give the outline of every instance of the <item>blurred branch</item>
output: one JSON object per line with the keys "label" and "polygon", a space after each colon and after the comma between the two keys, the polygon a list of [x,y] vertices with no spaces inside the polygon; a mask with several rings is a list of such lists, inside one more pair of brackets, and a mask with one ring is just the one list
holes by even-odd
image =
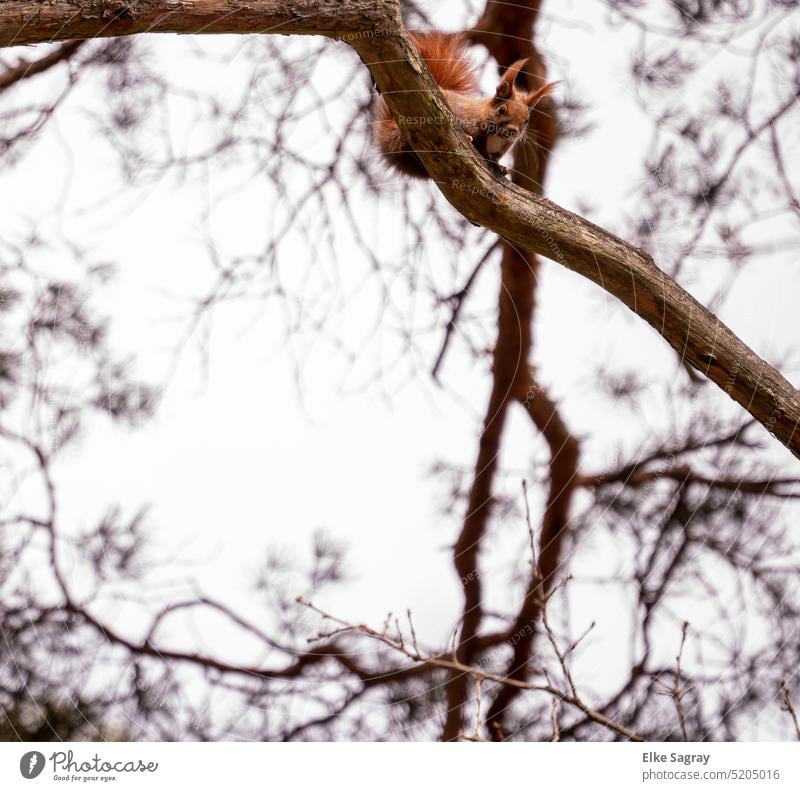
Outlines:
{"label": "blurred branch", "polygon": [[[538,556],[532,559],[530,577],[522,604],[509,632],[515,636],[513,654],[506,673],[512,678],[525,678],[533,649],[535,632],[534,626],[541,613],[541,603],[546,601],[556,581],[556,574],[562,562],[562,547],[567,534],[572,496],[575,490],[579,453],[579,444],[569,431],[556,405],[530,375],[522,383],[528,382],[525,392],[524,403],[533,422],[547,443],[550,457],[548,467],[548,490],[540,532]],[[498,724],[492,733],[502,739],[502,719],[517,694],[510,686],[500,689],[489,713],[489,721]],[[526,499],[526,514],[529,530],[532,530]],[[523,393],[519,388],[518,397]]]}
{"label": "blurred branch", "polygon": [[[530,370],[533,342],[532,333],[539,261],[530,250],[522,250],[506,238],[502,239],[501,284],[498,299],[498,328],[492,368],[492,390],[487,411],[464,525],[455,547],[454,562],[466,594],[457,654],[459,660],[468,665],[482,644],[478,631],[482,615],[481,586],[478,554],[489,516],[500,439],[508,405],[513,401],[523,404],[550,449],[549,490],[543,521],[540,550],[545,557],[546,580],[536,564],[531,565],[530,580],[518,613],[507,633],[515,636],[506,676],[516,680],[525,680],[533,643],[533,622],[554,578],[552,573],[560,559],[561,539],[567,521],[577,463],[578,445],[570,435],[554,403],[542,398],[532,407],[533,376]],[[485,45],[502,69],[518,59],[527,58],[526,70],[520,76],[530,91],[547,81],[544,61],[533,39],[540,3],[536,0],[507,6],[489,1],[479,22],[467,35],[475,42]],[[532,117],[530,130],[535,150],[518,149],[514,156],[513,181],[528,190],[541,194],[549,157],[556,138],[556,121],[553,103],[548,98]],[[462,729],[462,708],[466,700],[465,678],[454,674],[448,686],[448,708],[442,739],[453,739]],[[512,685],[500,686],[486,716],[492,739],[503,738],[506,712],[520,690]]]}
{"label": "blurred branch", "polygon": [[636,466],[606,473],[580,475],[574,480],[577,486],[595,488],[620,483],[633,488],[641,487],[659,480],[670,480],[686,484],[695,484],[723,490],[755,495],[768,495],[788,499],[800,498],[800,491],[783,491],[784,487],[800,487],[800,478],[773,477],[762,479],[709,477],[696,472],[686,463],[678,466],[657,470],[641,470]]}
{"label": "blurred branch", "polygon": [[0,73],[0,94],[20,81],[45,72],[57,64],[70,60],[84,45],[86,41],[80,40],[64,42],[51,52],[37,60],[29,61],[21,58],[16,65]]}
{"label": "blurred branch", "polygon": [[463,287],[453,294],[443,299],[443,301],[452,303],[452,311],[445,330],[445,334],[440,351],[431,371],[431,376],[438,381],[438,374],[449,346],[453,332],[455,331],[462,308],[477,277],[483,267],[495,251],[500,248],[501,240],[496,240],[479,260],[468,277]]}

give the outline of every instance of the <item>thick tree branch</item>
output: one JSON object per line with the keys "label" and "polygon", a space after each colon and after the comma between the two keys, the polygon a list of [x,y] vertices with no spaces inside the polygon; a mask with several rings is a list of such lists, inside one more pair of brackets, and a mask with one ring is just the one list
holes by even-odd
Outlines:
{"label": "thick tree branch", "polygon": [[234,0],[47,0],[4,0],[0,5],[0,47],[62,40],[120,36],[144,33],[179,33],[186,34],[233,33],[317,34],[332,37],[368,32],[375,36],[384,26],[396,32],[400,26],[397,0]]}

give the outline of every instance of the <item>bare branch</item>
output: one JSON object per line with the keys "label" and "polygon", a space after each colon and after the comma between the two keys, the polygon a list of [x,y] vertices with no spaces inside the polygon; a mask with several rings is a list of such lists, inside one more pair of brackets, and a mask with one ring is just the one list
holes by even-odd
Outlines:
{"label": "bare branch", "polygon": [[0,94],[20,81],[44,72],[56,65],[69,60],[81,49],[85,42],[80,40],[64,42],[51,52],[37,60],[31,61],[21,59],[15,66],[0,73]]}
{"label": "bare branch", "polygon": [[[686,690],[681,688],[682,677],[681,674],[681,663],[689,625],[689,622],[684,622],[682,626],[681,640],[678,654],[676,658],[676,668],[673,677],[673,684],[666,687],[664,694],[669,695],[675,703],[679,724],[684,741],[689,741],[689,736],[686,721],[686,715],[683,703],[683,697]],[[662,684],[656,676],[655,681]]]}
{"label": "bare branch", "polygon": [[794,725],[798,740],[800,740],[800,721],[798,721],[798,716],[790,695],[788,684],[785,679],[782,679],[780,684],[782,693],[784,710],[788,712]]}
{"label": "bare branch", "polygon": [[484,671],[478,668],[460,663],[455,658],[449,659],[442,656],[431,656],[419,655],[388,635],[385,631],[377,631],[364,624],[354,624],[340,619],[320,609],[311,602],[298,598],[298,602],[326,619],[338,624],[346,630],[377,640],[414,661],[458,672],[473,680],[490,681],[498,684],[513,686],[520,690],[546,693],[574,707],[582,712],[592,721],[605,727],[631,741],[640,742],[645,740],[638,734],[592,709],[572,691],[566,692],[550,684],[537,684],[520,681]]}

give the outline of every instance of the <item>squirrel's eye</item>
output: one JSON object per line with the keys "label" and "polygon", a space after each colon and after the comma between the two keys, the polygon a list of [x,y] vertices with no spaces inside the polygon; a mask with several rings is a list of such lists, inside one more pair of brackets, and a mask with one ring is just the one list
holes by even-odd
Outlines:
{"label": "squirrel's eye", "polygon": [[497,109],[497,114],[500,115],[504,115],[507,113],[507,109],[504,105],[500,105]]}

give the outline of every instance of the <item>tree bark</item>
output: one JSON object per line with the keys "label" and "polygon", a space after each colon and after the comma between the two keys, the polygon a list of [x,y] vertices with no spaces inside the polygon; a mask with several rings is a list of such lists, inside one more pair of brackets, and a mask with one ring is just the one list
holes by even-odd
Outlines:
{"label": "tree bark", "polygon": [[372,0],[368,2],[349,0],[4,0],[0,5],[0,47],[73,39],[107,37],[147,33],[172,33],[187,34],[230,33],[318,34],[332,37],[368,31],[374,36],[385,24],[392,32],[399,29],[399,11],[396,0]]}
{"label": "tree bark", "polygon": [[552,202],[493,175],[484,166],[474,149],[453,124],[453,116],[402,28],[398,0],[94,0],[6,0],[0,4],[0,46],[148,32],[318,34],[345,41],[360,54],[395,117],[412,116],[418,122],[399,125],[449,202],[463,215],[526,250],[546,256],[602,286],[655,328],[686,362],[714,381],[795,455],[800,457],[800,393],[775,369],[753,352],[731,330],[655,265],[650,255]]}

